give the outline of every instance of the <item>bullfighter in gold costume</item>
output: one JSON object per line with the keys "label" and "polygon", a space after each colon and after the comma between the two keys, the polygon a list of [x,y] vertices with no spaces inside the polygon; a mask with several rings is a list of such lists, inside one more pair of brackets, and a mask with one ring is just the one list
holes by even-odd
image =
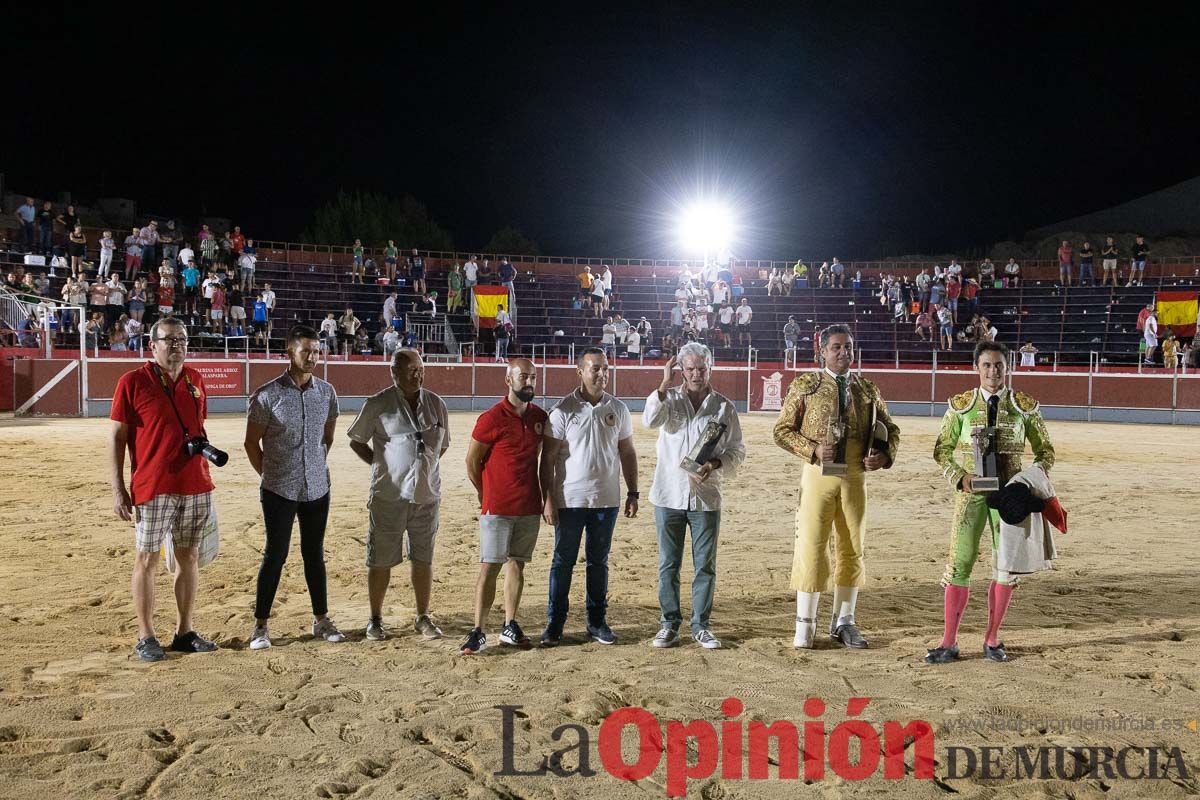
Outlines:
{"label": "bullfighter in gold costume", "polygon": [[[803,459],[791,585],[797,593],[796,648],[813,647],[820,593],[834,587],[834,606],[830,631],[831,639],[851,648],[867,648],[867,642],[857,627],[854,614],[859,589],[865,582],[863,555],[866,502],[865,473],[893,465],[900,435],[875,384],[849,372],[854,356],[851,330],[845,325],[830,325],[819,335],[824,369],[806,373],[792,382],[774,431],[775,443]],[[836,424],[841,426],[845,468],[843,475],[823,474],[841,453],[831,438]],[[832,531],[835,557],[832,568],[829,550]]]}

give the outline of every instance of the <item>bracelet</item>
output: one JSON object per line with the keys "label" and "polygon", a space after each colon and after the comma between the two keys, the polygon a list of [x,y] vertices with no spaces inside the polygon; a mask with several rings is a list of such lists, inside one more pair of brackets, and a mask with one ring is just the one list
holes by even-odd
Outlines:
{"label": "bracelet", "polygon": [[640,493],[636,491],[629,491],[631,492],[627,492],[627,497],[635,498],[636,499],[640,497]]}

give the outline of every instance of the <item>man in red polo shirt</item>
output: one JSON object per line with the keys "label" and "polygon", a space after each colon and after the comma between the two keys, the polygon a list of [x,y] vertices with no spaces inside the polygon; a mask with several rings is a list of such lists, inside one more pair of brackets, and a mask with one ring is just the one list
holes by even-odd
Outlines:
{"label": "man in red polo shirt", "polygon": [[529,359],[519,358],[511,361],[506,372],[507,396],[478,418],[470,440],[466,463],[468,476],[478,493],[480,504],[481,567],[476,587],[475,626],[462,646],[463,655],[478,653],[487,647],[484,625],[495,595],[497,577],[503,565],[506,574],[504,593],[505,623],[500,636],[501,643],[529,648],[530,641],[520,628],[516,618],[522,591],[524,566],[532,557],[538,534],[543,499],[538,478],[538,456],[548,418],[545,411],[531,402],[535,395],[536,369]]}
{"label": "man in red polo shirt", "polygon": [[[120,377],[112,405],[111,477],[114,513],[122,519],[135,521],[136,554],[131,587],[140,632],[135,651],[143,661],[162,661],[166,655],[153,630],[155,576],[160,549],[169,538],[175,560],[174,587],[178,612],[176,633],[169,649],[180,652],[212,652],[218,645],[200,637],[193,629],[192,614],[198,581],[199,548],[206,530],[217,525],[212,496],[213,487],[207,461],[199,455],[188,456],[185,441],[204,434],[207,394],[199,372],[184,366],[188,342],[187,329],[179,319],[166,316],[149,329],[153,361]],[[125,450],[129,450],[131,474],[129,491],[124,480]]]}

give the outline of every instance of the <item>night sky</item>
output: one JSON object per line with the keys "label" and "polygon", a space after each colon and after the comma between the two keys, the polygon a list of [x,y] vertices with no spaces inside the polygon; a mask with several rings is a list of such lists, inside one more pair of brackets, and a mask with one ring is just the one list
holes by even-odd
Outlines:
{"label": "night sky", "polygon": [[261,16],[189,4],[186,16],[93,17],[61,7],[28,6],[23,19],[6,18],[7,121],[0,135],[8,188],[48,195],[69,190],[83,203],[103,195],[135,198],[146,212],[229,216],[259,239],[294,239],[337,188],[381,191],[420,198],[463,250],[480,247],[503,224],[516,225],[550,254],[681,258],[670,223],[679,206],[700,193],[717,193],[736,209],[742,226],[733,252],[743,258],[829,257],[860,258],[976,247],[1200,176],[1200,106],[1197,102],[1196,12],[1105,14],[1103,5],[1030,4],[1028,12],[973,11],[925,4],[776,6],[770,13],[749,6],[648,3],[594,13],[527,6],[459,7],[426,16],[383,17],[348,6],[339,19],[299,15],[298,3]]}

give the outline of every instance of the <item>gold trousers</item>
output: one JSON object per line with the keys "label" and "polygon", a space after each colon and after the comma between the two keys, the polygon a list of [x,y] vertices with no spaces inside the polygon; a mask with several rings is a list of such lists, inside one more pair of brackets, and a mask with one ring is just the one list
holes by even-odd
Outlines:
{"label": "gold trousers", "polygon": [[[866,502],[865,473],[854,459],[861,463],[861,448],[848,447],[847,462],[853,465],[846,477],[822,477],[820,465],[804,464],[801,479],[799,505],[796,513],[794,553],[790,587],[795,591],[812,592],[829,591],[833,586],[860,587],[866,582],[863,554]],[[831,568],[831,537],[834,563]]]}

